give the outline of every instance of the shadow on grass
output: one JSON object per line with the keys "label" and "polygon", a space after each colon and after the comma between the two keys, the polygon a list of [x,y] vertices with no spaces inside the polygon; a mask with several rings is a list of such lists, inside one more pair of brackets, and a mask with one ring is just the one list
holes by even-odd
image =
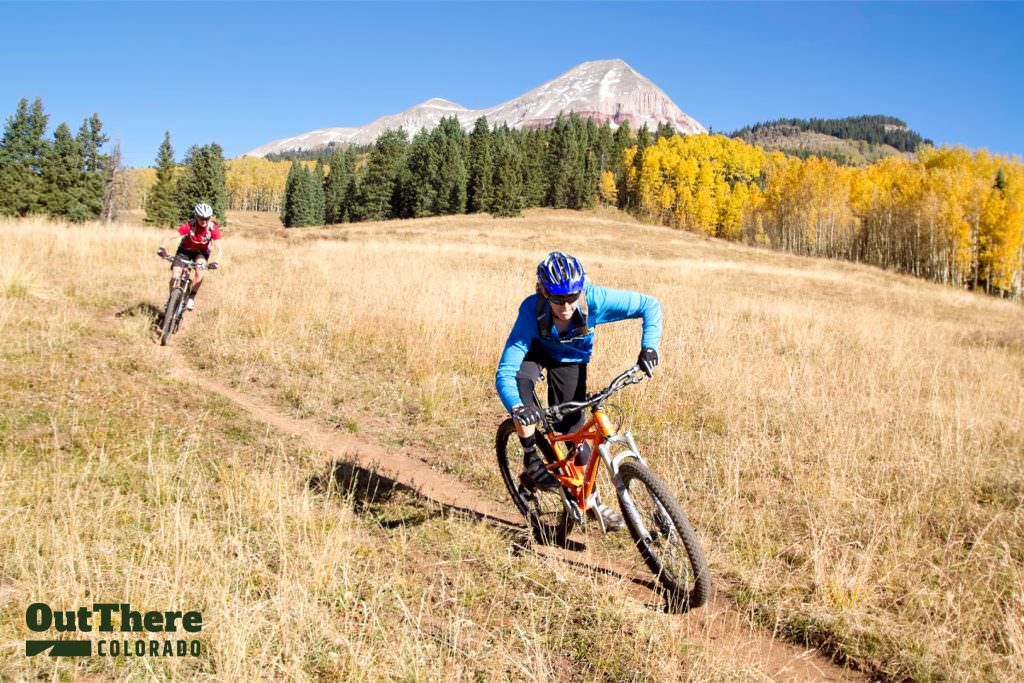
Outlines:
{"label": "shadow on grass", "polygon": [[[650,579],[640,578],[611,567],[565,555],[582,552],[587,548],[584,544],[569,538],[553,555],[541,548],[533,531],[526,523],[515,523],[468,508],[443,503],[424,495],[416,489],[370,469],[342,460],[335,460],[326,472],[312,476],[307,482],[309,490],[322,495],[337,495],[351,497],[354,511],[360,515],[373,518],[382,528],[387,529],[420,525],[432,519],[448,515],[454,515],[490,525],[508,539],[513,555],[528,554],[556,560],[574,568],[610,577],[649,590],[652,600],[646,601],[647,607],[667,612],[678,611],[661,591],[657,583]],[[397,519],[383,518],[381,514],[384,505],[399,501],[404,497],[419,508],[416,512]]]}
{"label": "shadow on grass", "polygon": [[336,460],[332,464],[328,472],[311,477],[307,483],[308,488],[315,493],[326,495],[335,494],[352,498],[354,511],[358,514],[373,516],[384,529],[392,529],[404,526],[416,526],[444,514],[444,507],[436,504],[399,519],[380,519],[376,513],[385,504],[391,502],[398,496],[402,495],[415,500],[428,500],[413,488],[373,471],[342,460]]}
{"label": "shadow on grass", "polygon": [[140,302],[118,311],[114,316],[118,318],[134,317],[142,315],[149,319],[150,327],[151,332],[159,333],[162,327],[164,314],[163,310],[148,302]]}

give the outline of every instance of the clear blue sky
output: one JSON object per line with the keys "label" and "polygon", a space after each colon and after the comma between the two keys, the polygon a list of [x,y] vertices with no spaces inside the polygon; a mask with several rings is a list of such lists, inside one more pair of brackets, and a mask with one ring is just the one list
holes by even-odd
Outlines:
{"label": "clear blue sky", "polygon": [[508,100],[586,60],[620,58],[661,87],[684,111],[718,132],[777,117],[831,117],[881,113],[899,116],[927,138],[1005,153],[1024,154],[1024,4],[864,4],[456,3],[310,4],[240,3],[210,4],[0,3],[5,35],[0,45],[0,116],[9,117],[20,97],[42,97],[53,126],[67,120],[75,131],[85,116],[97,111],[111,135],[120,138],[128,165],[150,165],[166,128],[179,158],[189,145],[217,141],[231,157],[271,140],[329,126],[358,126],[435,96],[475,109]]}

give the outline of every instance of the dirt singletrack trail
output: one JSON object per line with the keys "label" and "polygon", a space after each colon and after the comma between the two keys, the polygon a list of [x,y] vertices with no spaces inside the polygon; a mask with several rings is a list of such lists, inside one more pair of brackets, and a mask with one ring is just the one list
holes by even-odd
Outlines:
{"label": "dirt singletrack trail", "polygon": [[[299,419],[288,416],[261,396],[238,390],[206,374],[197,374],[171,341],[168,347],[155,346],[155,351],[171,373],[183,380],[196,382],[234,403],[251,417],[282,433],[299,438],[306,445],[330,455],[333,460],[346,462],[413,489],[423,498],[450,510],[463,512],[501,526],[525,529],[524,521],[511,504],[502,504],[492,500],[453,477],[432,469],[428,457],[386,448],[369,440],[341,432],[314,418]],[[729,599],[714,592],[707,604],[691,612],[665,615],[681,633],[724,659],[756,671],[773,681],[867,681],[868,677],[859,672],[837,665],[815,648],[804,648],[777,638],[767,629],[753,625]],[[644,571],[616,565],[607,558],[599,558],[582,544],[580,550],[533,545],[530,551],[568,566],[619,578],[621,586],[630,596],[651,609],[661,609],[664,603],[656,591],[652,576]]]}

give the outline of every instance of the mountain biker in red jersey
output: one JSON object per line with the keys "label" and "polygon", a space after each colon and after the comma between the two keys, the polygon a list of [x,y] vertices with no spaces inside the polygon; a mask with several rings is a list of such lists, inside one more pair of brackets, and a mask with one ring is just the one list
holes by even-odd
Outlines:
{"label": "mountain biker in red jersey", "polygon": [[[222,248],[220,242],[221,235],[219,226],[213,219],[213,211],[209,204],[202,203],[195,205],[193,219],[176,228],[175,237],[180,239],[172,265],[172,275],[169,287],[173,288],[176,279],[184,267],[183,258],[198,263],[209,263],[211,268],[216,269],[222,256]],[[190,296],[186,306],[191,312],[195,307],[195,299],[203,280],[203,269],[196,269]],[[162,258],[167,252],[162,243],[157,252]],[[211,260],[211,248],[215,248],[216,257]]]}
{"label": "mountain biker in red jersey", "polygon": [[[594,328],[601,324],[632,318],[643,318],[641,349],[637,362],[643,372],[651,376],[659,361],[657,349],[662,331],[660,304],[655,298],[634,292],[614,290],[591,284],[578,260],[556,250],[537,266],[537,293],[526,298],[520,306],[517,318],[506,342],[496,373],[496,388],[503,404],[513,418],[523,450],[524,463],[523,482],[534,489],[558,490],[559,483],[547,469],[537,452],[535,430],[542,417],[532,391],[543,368],[548,370],[548,405],[585,400],[587,367],[594,345]],[[624,520],[617,511],[601,504],[591,508],[601,517],[607,530],[624,529]],[[582,428],[584,415],[578,410],[554,425],[556,431],[566,434]],[[584,444],[574,456],[576,465],[585,466],[591,456],[589,444]]]}

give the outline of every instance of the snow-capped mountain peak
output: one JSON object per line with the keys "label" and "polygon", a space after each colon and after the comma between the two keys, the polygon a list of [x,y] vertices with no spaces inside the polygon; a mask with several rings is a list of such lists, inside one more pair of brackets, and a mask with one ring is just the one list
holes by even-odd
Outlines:
{"label": "snow-capped mountain peak", "polygon": [[248,152],[249,156],[264,156],[270,153],[322,147],[330,143],[371,144],[383,131],[403,128],[412,136],[422,128],[433,129],[445,116],[455,116],[464,128],[470,129],[477,118],[484,115],[492,125],[506,124],[512,128],[551,126],[560,113],[575,113],[601,124],[608,121],[614,128],[627,120],[634,129],[646,124],[652,129],[665,122],[684,135],[707,132],[701,124],[686,114],[659,88],[619,58],[585,62],[518,97],[488,109],[472,110],[442,98],[431,98],[401,113],[382,117],[360,128],[327,128],[272,142]]}
{"label": "snow-capped mountain peak", "polygon": [[435,108],[459,111],[468,111],[465,107],[442,98],[432,98],[414,106],[419,107],[431,107]]}

